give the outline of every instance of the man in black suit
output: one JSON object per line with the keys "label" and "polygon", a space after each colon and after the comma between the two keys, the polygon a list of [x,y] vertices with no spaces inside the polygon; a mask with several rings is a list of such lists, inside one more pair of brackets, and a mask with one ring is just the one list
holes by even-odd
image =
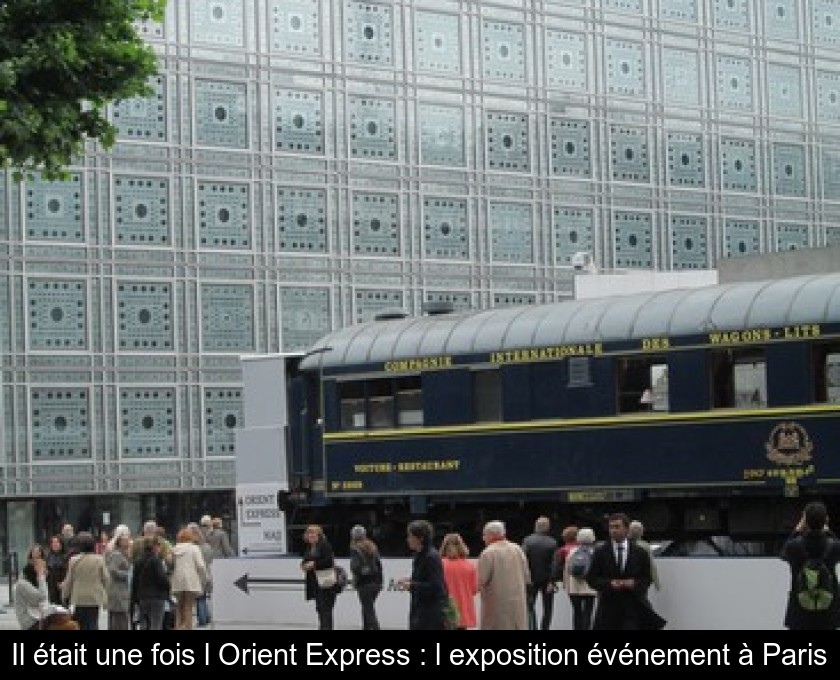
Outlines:
{"label": "man in black suit", "polygon": [[652,578],[650,557],[645,550],[628,539],[630,519],[624,513],[612,513],[608,519],[610,539],[595,549],[586,579],[590,586],[598,592],[598,602],[593,626],[593,630],[657,630],[663,628],[666,622],[653,609],[647,597]]}

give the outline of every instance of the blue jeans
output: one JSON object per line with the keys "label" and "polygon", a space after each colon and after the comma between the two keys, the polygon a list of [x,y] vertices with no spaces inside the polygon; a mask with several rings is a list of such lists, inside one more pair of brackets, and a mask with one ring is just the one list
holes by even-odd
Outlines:
{"label": "blue jeans", "polygon": [[197,626],[205,626],[209,624],[210,620],[209,597],[205,595],[204,596],[198,597],[196,601]]}

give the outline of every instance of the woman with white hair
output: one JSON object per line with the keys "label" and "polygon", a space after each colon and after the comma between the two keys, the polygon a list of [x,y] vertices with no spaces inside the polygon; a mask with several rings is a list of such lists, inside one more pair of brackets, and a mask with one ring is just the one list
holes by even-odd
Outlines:
{"label": "woman with white hair", "polygon": [[575,541],[576,545],[565,560],[563,576],[563,585],[570,599],[573,614],[572,618],[573,630],[590,630],[597,593],[587,582],[585,576],[576,576],[572,574],[573,565],[582,560],[575,560],[575,553],[579,551],[588,551],[590,560],[594,550],[595,536],[594,531],[588,527],[583,527],[578,530]]}
{"label": "woman with white hair", "polygon": [[107,590],[108,630],[130,630],[131,594],[130,583],[132,567],[132,542],[131,533],[126,525],[119,525],[114,531],[113,536],[106,549],[104,555],[105,564],[110,578]]}

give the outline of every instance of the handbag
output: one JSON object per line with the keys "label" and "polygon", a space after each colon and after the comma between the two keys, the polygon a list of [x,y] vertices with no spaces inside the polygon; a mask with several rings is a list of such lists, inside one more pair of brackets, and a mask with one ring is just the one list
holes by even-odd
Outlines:
{"label": "handbag", "polygon": [[315,570],[315,575],[319,588],[326,589],[333,588],[336,584],[336,572],[334,567],[325,569]]}

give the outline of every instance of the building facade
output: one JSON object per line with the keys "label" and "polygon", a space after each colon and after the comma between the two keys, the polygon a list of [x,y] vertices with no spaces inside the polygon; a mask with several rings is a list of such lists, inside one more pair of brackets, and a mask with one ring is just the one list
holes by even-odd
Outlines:
{"label": "building facade", "polygon": [[68,520],[85,529],[156,516],[171,529],[206,512],[233,516],[235,431],[243,419],[239,355],[304,350],[323,333],[396,307],[417,314],[426,301],[451,302],[457,310],[549,301],[571,296],[574,254],[589,253],[597,267],[674,270],[714,268],[720,258],[840,243],[840,0],[171,0],[164,23],[139,26],[161,61],[152,96],[113,106],[120,142],[108,153],[92,147],[65,182],[0,182],[0,546],[19,551]]}

